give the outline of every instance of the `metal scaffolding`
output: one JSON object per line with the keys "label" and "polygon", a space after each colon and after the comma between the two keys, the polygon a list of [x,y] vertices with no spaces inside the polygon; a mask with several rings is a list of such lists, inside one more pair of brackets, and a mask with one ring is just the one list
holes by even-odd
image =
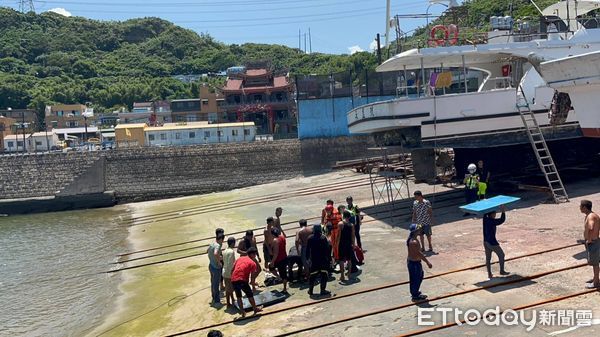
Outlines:
{"label": "metal scaffolding", "polygon": [[390,158],[390,148],[384,147],[368,148],[372,151],[378,151],[379,155],[382,159],[381,163],[373,164],[369,164],[367,168],[369,173],[370,183],[373,201],[373,205],[377,205],[383,203],[388,203],[393,205],[394,202],[401,199],[410,198],[410,193],[408,181],[409,169],[409,155],[405,154],[402,147],[400,147],[401,151],[398,162],[392,162]]}

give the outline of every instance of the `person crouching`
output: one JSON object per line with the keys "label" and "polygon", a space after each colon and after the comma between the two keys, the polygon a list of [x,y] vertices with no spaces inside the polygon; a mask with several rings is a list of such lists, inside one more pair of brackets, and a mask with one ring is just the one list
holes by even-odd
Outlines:
{"label": "person crouching", "polygon": [[261,307],[257,307],[250,284],[250,275],[258,270],[258,266],[256,261],[256,256],[258,252],[256,248],[252,247],[246,251],[247,255],[241,257],[235,261],[231,277],[232,286],[237,298],[238,306],[242,316],[245,317],[245,311],[243,306],[242,291],[245,293],[253,309],[255,314],[263,310]]}

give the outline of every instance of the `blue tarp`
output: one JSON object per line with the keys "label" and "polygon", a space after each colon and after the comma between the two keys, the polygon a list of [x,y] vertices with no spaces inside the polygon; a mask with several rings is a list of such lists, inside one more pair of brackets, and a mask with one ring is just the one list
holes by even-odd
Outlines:
{"label": "blue tarp", "polygon": [[498,209],[502,205],[506,205],[520,200],[520,197],[514,197],[501,195],[493,197],[458,207],[465,212],[477,214],[481,215]]}

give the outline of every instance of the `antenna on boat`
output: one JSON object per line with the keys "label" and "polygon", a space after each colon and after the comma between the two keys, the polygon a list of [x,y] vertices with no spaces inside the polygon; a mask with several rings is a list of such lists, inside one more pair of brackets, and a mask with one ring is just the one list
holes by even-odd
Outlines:
{"label": "antenna on boat", "polygon": [[534,0],[530,0],[530,1],[532,4],[540,14],[540,15],[544,15],[542,10],[540,8],[535,2]]}

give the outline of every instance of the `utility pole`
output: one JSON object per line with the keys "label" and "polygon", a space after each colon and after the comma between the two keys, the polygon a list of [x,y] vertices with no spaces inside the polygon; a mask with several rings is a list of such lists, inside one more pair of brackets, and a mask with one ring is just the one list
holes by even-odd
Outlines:
{"label": "utility pole", "polygon": [[48,128],[46,122],[44,121],[45,134],[46,138],[47,147],[47,151],[50,152],[50,148],[48,136]]}
{"label": "utility pole", "polygon": [[309,38],[309,51],[312,55],[312,44],[311,31],[309,26],[309,32],[308,30]]}
{"label": "utility pole", "polygon": [[305,55],[307,51],[307,35],[308,34],[304,33],[304,51]]}
{"label": "utility pole", "polygon": [[34,12],[35,12],[35,8],[34,5],[33,0],[19,0],[19,11],[23,13]]}
{"label": "utility pole", "polygon": [[88,131],[87,124],[87,117],[84,113],[84,126],[85,130],[84,137],[84,142],[87,142]]}
{"label": "utility pole", "polygon": [[299,29],[298,42],[299,42],[298,49],[301,53],[302,50],[301,45],[301,29]]}
{"label": "utility pole", "polygon": [[21,112],[22,116],[22,121],[21,125],[23,134],[23,152],[25,155],[26,151],[26,139],[25,124],[24,111]]}
{"label": "utility pole", "polygon": [[381,46],[380,39],[380,35],[378,32],[376,36],[377,48],[377,52],[378,64],[381,65],[382,63]]}
{"label": "utility pole", "polygon": [[[380,39],[380,35],[378,32],[376,36],[377,44],[377,50],[378,64],[381,65],[382,63],[381,46]],[[380,96],[383,95],[383,88],[382,75],[380,72],[378,77],[379,87],[379,94]]]}
{"label": "utility pole", "polygon": [[391,20],[391,0],[387,0],[386,7],[386,21],[385,40],[385,47],[387,47],[389,42],[390,18]]}

